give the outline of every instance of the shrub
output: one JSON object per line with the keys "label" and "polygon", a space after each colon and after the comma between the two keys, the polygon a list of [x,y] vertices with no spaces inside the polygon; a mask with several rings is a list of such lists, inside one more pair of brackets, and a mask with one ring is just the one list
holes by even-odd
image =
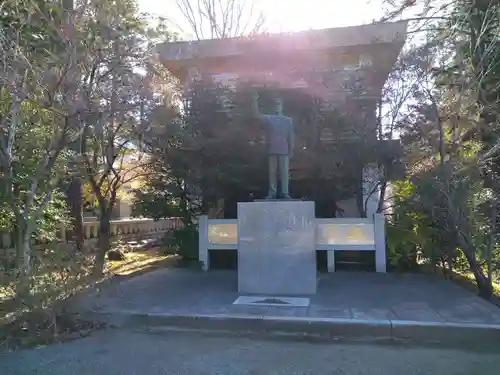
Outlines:
{"label": "shrub", "polygon": [[183,260],[188,261],[198,261],[198,248],[199,238],[197,225],[191,224],[182,228],[174,230],[168,233],[165,237],[164,244],[167,248],[166,252],[172,252],[172,251],[181,256]]}
{"label": "shrub", "polygon": [[406,271],[415,269],[418,265],[418,248],[415,236],[415,232],[397,225],[393,225],[387,227],[387,234],[388,238],[387,245],[387,254],[389,267],[395,270],[402,270]]}

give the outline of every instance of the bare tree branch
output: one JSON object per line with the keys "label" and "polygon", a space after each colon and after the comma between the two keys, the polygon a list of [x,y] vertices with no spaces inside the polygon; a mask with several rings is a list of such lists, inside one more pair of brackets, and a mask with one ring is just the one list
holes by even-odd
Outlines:
{"label": "bare tree branch", "polygon": [[194,34],[195,38],[199,40],[207,38],[215,39],[236,37],[255,34],[259,32],[265,23],[265,18],[262,12],[256,12],[252,3],[248,0],[199,0],[193,5],[194,2],[190,0],[177,0],[177,6],[186,21]]}

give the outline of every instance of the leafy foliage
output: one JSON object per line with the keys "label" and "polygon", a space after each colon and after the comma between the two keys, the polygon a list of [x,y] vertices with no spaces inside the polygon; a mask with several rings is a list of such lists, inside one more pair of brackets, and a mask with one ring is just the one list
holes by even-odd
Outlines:
{"label": "leafy foliage", "polygon": [[497,159],[499,101],[497,89],[500,83],[498,30],[500,23],[499,2],[458,0],[439,5],[429,0],[417,2],[386,2],[394,8],[387,17],[392,18],[410,11],[418,4],[420,11],[411,27],[425,36],[424,46],[410,46],[414,51],[425,50],[428,63],[405,104],[410,111],[401,111],[404,115],[399,117],[397,126],[406,149],[406,161],[409,168],[410,181],[396,185],[396,203],[391,229],[391,251],[393,262],[397,263],[403,258],[414,258],[415,251],[428,263],[442,265],[451,276],[454,269],[466,269],[474,275],[480,295],[488,299],[492,297],[498,244],[498,201],[499,193]]}
{"label": "leafy foliage", "polygon": [[173,215],[183,217],[186,223],[190,223],[199,214],[215,210],[220,201],[224,199],[225,218],[236,215],[236,201],[246,201],[267,195],[267,155],[264,142],[264,128],[251,112],[252,94],[259,89],[260,107],[264,114],[272,104],[273,96],[277,94],[284,98],[286,114],[292,117],[295,123],[296,145],[291,165],[291,196],[317,200],[320,214],[332,217],[336,208],[330,202],[351,197],[358,187],[361,170],[366,160],[373,160],[379,150],[363,136],[350,141],[333,141],[327,144],[323,140],[323,135],[366,131],[361,124],[349,122],[349,115],[328,109],[323,101],[307,93],[278,89],[271,87],[258,89],[252,82],[241,82],[233,89],[216,84],[208,77],[203,77],[190,88],[188,99],[182,108],[168,107],[156,112],[152,122],[166,124],[162,126],[154,126],[144,138],[153,156],[151,179],[145,188],[137,192],[135,214],[158,218]]}
{"label": "leafy foliage", "polygon": [[181,256],[184,261],[199,261],[199,235],[197,225],[191,224],[179,229],[177,229],[168,233],[164,240],[164,245],[169,253],[173,251],[177,254]]}

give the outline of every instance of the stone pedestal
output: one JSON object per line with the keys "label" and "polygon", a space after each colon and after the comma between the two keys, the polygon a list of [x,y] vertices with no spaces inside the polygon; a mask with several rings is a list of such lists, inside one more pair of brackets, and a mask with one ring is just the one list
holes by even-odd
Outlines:
{"label": "stone pedestal", "polygon": [[296,201],[263,201],[259,202],[238,203],[238,291],[242,293],[276,295],[304,295],[316,293],[317,283],[315,240],[315,215],[314,202]]}

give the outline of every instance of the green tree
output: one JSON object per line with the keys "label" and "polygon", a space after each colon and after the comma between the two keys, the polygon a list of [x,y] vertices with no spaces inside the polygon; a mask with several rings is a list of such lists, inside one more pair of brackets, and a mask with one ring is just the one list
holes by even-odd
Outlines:
{"label": "green tree", "polygon": [[499,28],[499,3],[495,1],[480,1],[458,0],[445,3],[424,0],[408,2],[386,2],[393,7],[387,19],[403,16],[414,9],[419,9],[413,24],[413,32],[419,32],[424,35],[433,59],[431,79],[414,99],[419,105],[418,116],[409,116],[403,125],[407,148],[407,157],[411,159],[411,174],[419,177],[419,185],[426,188],[419,190],[418,197],[433,225],[439,228],[438,244],[450,253],[456,248],[467,260],[469,269],[474,275],[481,295],[489,299],[493,292],[493,252],[497,245],[497,221],[498,191],[496,166],[498,131],[497,120],[498,116],[499,52],[498,32]]}
{"label": "green tree", "polygon": [[80,109],[76,104],[61,95],[69,83],[66,79],[67,73],[71,68],[73,55],[62,56],[55,53],[67,46],[67,40],[63,38],[63,33],[58,27],[61,17],[61,11],[56,2],[23,1],[19,2],[7,1],[2,3],[3,15],[2,22],[13,21],[2,30],[2,69],[0,75],[0,95],[2,96],[0,146],[1,184],[3,191],[3,203],[9,207],[13,223],[11,227],[14,232],[20,278],[18,293],[22,296],[28,291],[32,272],[32,240],[41,227],[40,223],[49,209],[55,202],[54,197],[59,195],[58,188],[68,155],[65,150],[67,144],[78,130],[71,127],[71,119],[77,116]]}
{"label": "green tree", "polygon": [[[141,132],[148,127],[150,114],[158,104],[156,92],[171,87],[172,81],[169,75],[151,59],[151,48],[165,30],[162,22],[155,29],[149,26],[148,19],[139,15],[136,2],[131,0],[112,2],[105,1],[75,2],[73,11],[62,7],[60,2],[16,1],[2,2],[2,44],[3,50],[0,80],[1,110],[0,154],[3,202],[8,205],[13,222],[11,226],[16,233],[16,243],[23,290],[27,289],[31,275],[32,237],[41,228],[39,224],[47,211],[54,204],[64,207],[54,197],[59,197],[59,189],[63,180],[84,178],[89,181],[100,204],[101,216],[101,234],[96,264],[96,273],[101,273],[105,253],[109,248],[109,214],[113,207],[117,190],[127,179],[130,163],[123,162],[132,151],[141,148]],[[81,144],[78,149],[70,145]]]}
{"label": "green tree", "polygon": [[[155,29],[148,24],[149,19],[139,14],[136,0],[124,0],[119,2],[96,1],[82,9],[76,8],[75,11],[85,14],[78,28],[81,37],[87,40],[88,51],[82,58],[82,71],[86,73],[82,79],[84,101],[87,106],[87,114],[81,118],[81,124],[84,134],[79,164],[81,174],[88,182],[98,203],[100,224],[95,267],[95,274],[102,273],[105,255],[110,247],[110,223],[111,215],[120,187],[139,175],[136,171],[149,161],[142,151],[142,135],[150,125],[150,114],[159,105],[162,92],[168,91],[173,83],[168,73],[151,58],[154,43],[160,38],[159,33],[165,31],[162,23]],[[130,163],[129,158],[140,158],[140,162]],[[162,38],[168,38],[168,34]]]}

